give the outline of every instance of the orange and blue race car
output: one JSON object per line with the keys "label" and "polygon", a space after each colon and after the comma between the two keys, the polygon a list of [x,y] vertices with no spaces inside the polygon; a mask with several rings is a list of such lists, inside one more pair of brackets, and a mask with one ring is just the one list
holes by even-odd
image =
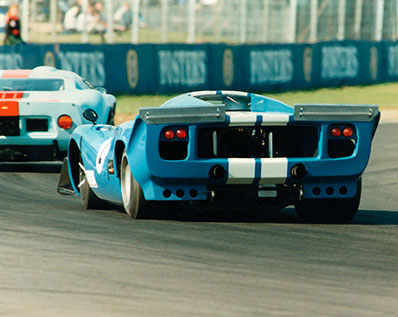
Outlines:
{"label": "orange and blue race car", "polygon": [[51,67],[44,66],[29,70],[0,70],[0,160],[4,161],[27,160],[31,161],[44,160],[61,160],[65,157],[70,136],[76,127],[90,122],[82,117],[83,110],[94,109],[98,115],[98,122],[112,124],[115,110],[115,97],[106,93],[103,88],[95,89],[86,81],[73,72],[60,70]]}

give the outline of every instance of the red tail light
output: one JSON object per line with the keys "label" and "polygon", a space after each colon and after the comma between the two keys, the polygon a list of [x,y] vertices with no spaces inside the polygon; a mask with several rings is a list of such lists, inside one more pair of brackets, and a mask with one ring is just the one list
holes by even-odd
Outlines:
{"label": "red tail light", "polygon": [[176,134],[177,138],[182,139],[184,139],[187,135],[187,133],[185,129],[178,129],[176,132]]}
{"label": "red tail light", "polygon": [[337,127],[335,127],[331,129],[330,132],[333,137],[339,137],[341,134],[341,129]]}
{"label": "red tail light", "polygon": [[175,134],[173,130],[171,129],[169,129],[164,132],[164,137],[169,140],[174,138]]}
{"label": "red tail light", "polygon": [[353,135],[353,131],[351,127],[347,127],[343,129],[343,135],[346,137],[351,137]]}
{"label": "red tail light", "polygon": [[73,121],[70,116],[66,115],[63,115],[58,118],[58,123],[59,127],[60,127],[67,130],[71,128],[73,124]]}

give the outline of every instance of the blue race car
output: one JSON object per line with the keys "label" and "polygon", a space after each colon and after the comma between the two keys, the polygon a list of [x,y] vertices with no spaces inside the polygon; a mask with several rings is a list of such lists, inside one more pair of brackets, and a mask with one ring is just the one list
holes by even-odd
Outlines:
{"label": "blue race car", "polygon": [[144,218],[157,217],[169,207],[177,204],[202,208],[240,209],[244,211],[251,208],[279,209],[293,204],[299,216],[306,221],[346,222],[353,218],[359,207],[361,191],[361,178],[369,159],[372,141],[381,115],[377,106],[360,105],[302,104],[291,107],[279,101],[256,94],[231,91],[203,91],[185,94],[171,99],[161,106],[153,108],[141,108],[136,119],[117,126],[95,124],[97,114],[88,108],[83,115],[94,124],[80,126],[73,132],[61,174],[58,192],[62,194],[75,193],[80,196],[85,208],[99,208],[107,203],[121,205],[132,218]]}

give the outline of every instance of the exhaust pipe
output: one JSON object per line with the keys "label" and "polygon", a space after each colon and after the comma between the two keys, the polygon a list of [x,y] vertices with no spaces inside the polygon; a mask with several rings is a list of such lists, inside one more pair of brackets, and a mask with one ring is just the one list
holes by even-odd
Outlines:
{"label": "exhaust pipe", "polygon": [[213,180],[219,180],[225,177],[226,172],[224,168],[220,165],[216,165],[212,167],[209,172],[209,177]]}
{"label": "exhaust pipe", "polygon": [[304,165],[300,163],[293,166],[290,172],[293,179],[299,179],[307,175],[307,171]]}

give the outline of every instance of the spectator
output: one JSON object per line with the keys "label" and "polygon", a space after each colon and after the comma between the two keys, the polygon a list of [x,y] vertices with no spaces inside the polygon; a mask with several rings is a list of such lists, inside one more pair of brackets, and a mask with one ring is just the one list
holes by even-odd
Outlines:
{"label": "spectator", "polygon": [[106,16],[104,12],[104,6],[102,1],[97,1],[94,6],[94,10],[93,13],[95,20],[96,25],[95,28],[97,32],[104,32],[106,28],[107,23],[106,18]]}
{"label": "spectator", "polygon": [[[125,31],[129,28],[131,27],[133,19],[133,14],[132,10],[128,1],[125,1],[122,5],[122,6],[117,9],[114,15],[115,29],[118,31]],[[139,26],[144,29],[147,25],[141,13],[139,13]]]}
{"label": "spectator", "polygon": [[93,6],[90,5],[87,10],[87,13],[81,12],[83,13],[80,13],[77,19],[77,23],[76,28],[78,32],[82,32],[86,26],[86,28],[87,32],[92,33],[104,33],[105,29],[105,25],[101,22],[99,14],[95,11]]}
{"label": "spectator", "polygon": [[115,30],[119,31],[125,31],[131,26],[132,22],[132,14],[129,3],[127,1],[122,4],[122,6],[117,9],[114,15]]}
{"label": "spectator", "polygon": [[66,11],[64,19],[64,33],[70,34],[73,33],[77,32],[77,19],[79,14],[81,10],[79,5],[76,4]]}
{"label": "spectator", "polygon": [[6,27],[5,34],[4,45],[13,45],[21,43],[24,43],[21,36],[20,31],[21,33],[20,26],[21,28],[19,17],[18,18],[19,10],[19,6],[16,4],[12,4],[9,8],[7,13],[6,22]]}

